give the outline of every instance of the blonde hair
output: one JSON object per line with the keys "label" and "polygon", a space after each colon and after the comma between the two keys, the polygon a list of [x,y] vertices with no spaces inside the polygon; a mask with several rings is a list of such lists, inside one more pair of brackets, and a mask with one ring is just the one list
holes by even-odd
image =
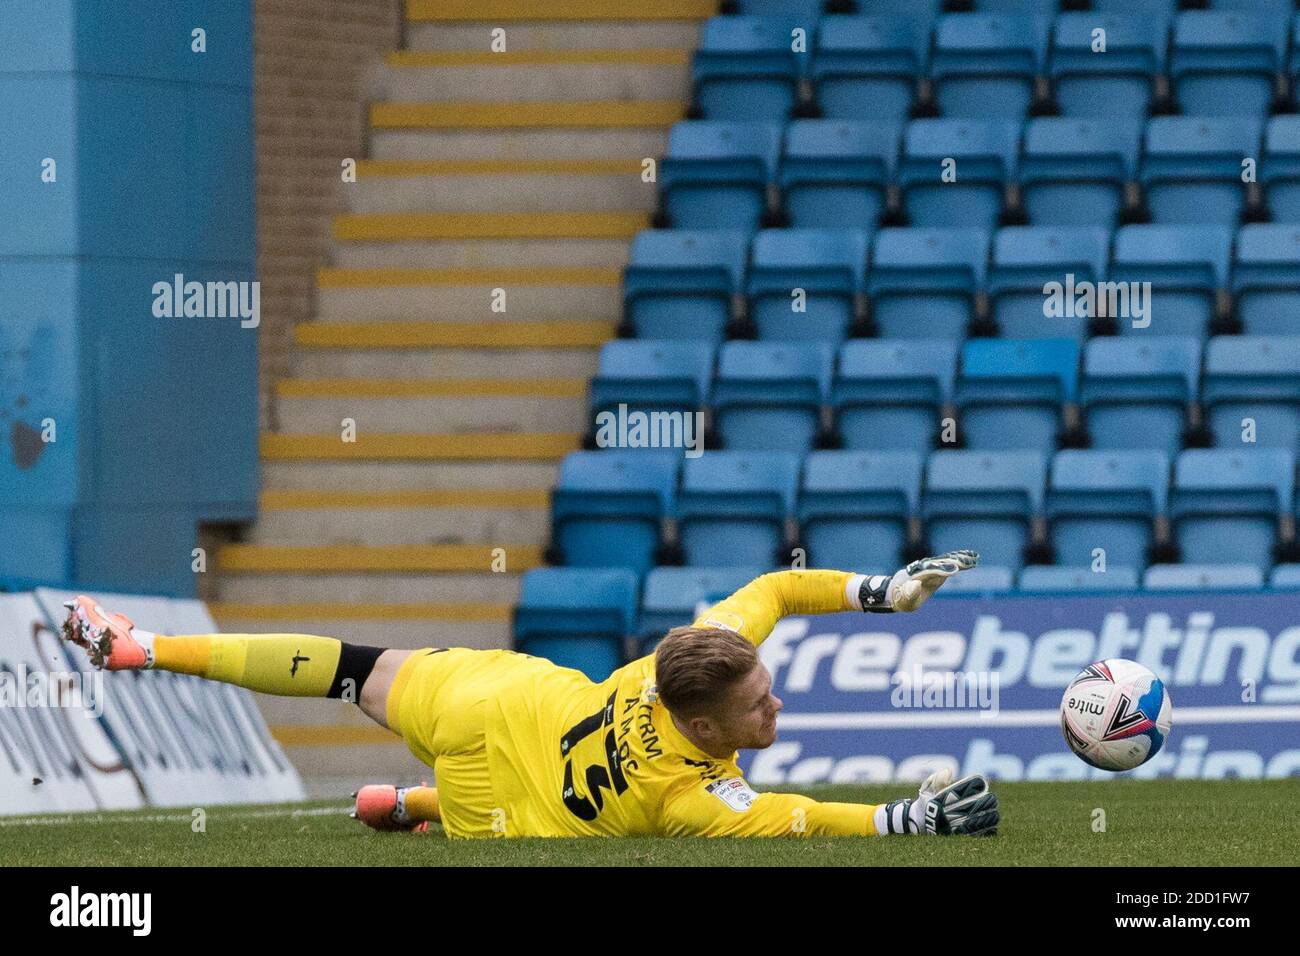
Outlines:
{"label": "blonde hair", "polygon": [[760,662],[756,648],[738,633],[723,628],[685,626],[671,629],[656,648],[655,658],[657,691],[659,698],[671,712],[688,717],[709,713],[731,686],[747,675]]}

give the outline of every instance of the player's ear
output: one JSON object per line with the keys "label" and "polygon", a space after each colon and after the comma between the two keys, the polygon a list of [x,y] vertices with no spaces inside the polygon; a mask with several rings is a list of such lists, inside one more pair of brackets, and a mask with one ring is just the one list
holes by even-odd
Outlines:
{"label": "player's ear", "polygon": [[689,719],[689,724],[693,733],[697,736],[707,739],[712,739],[717,737],[719,724],[712,716],[706,715],[698,715]]}

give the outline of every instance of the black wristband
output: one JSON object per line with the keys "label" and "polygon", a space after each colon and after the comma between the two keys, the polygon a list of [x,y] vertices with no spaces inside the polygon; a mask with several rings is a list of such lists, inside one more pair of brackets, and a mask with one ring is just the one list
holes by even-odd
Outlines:
{"label": "black wristband", "polygon": [[863,611],[877,613],[890,613],[894,610],[887,603],[887,590],[893,575],[872,575],[864,577],[859,589],[859,601]]}

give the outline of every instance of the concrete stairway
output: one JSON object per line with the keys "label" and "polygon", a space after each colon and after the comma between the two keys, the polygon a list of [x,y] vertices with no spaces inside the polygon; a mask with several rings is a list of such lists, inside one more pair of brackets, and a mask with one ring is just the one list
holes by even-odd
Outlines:
{"label": "concrete stairway", "polygon": [[[272,430],[264,436],[261,514],[245,541],[219,551],[217,617],[224,630],[320,633],[382,646],[508,646],[510,613],[523,571],[540,564],[549,533],[547,509],[559,459],[579,445],[598,347],[615,333],[621,273],[632,235],[649,224],[657,184],[642,182],[643,160],[662,157],[669,126],[686,113],[690,58],[700,19],[713,13],[717,3],[694,0],[407,0],[407,47],[388,56],[379,73],[380,100],[370,105],[371,153],[344,189],[349,212],[335,219],[333,265],[318,273],[316,319],[295,329],[294,375],[277,383]],[[266,698],[263,711],[305,777],[335,786],[355,774],[417,776],[421,768],[393,738],[347,706]],[[494,28],[504,29],[506,52],[491,52]]]}

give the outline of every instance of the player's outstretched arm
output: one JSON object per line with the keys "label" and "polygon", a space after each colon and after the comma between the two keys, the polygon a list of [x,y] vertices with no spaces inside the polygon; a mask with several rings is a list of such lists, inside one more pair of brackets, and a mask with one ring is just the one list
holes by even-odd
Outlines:
{"label": "player's outstretched arm", "polygon": [[978,553],[962,549],[915,561],[891,575],[866,575],[830,570],[795,570],[774,572],[760,576],[709,610],[693,623],[698,627],[716,626],[736,631],[755,644],[760,644],[780,619],[792,614],[821,614],[854,610],[874,612],[915,611],[950,577],[977,565]]}
{"label": "player's outstretched arm", "polygon": [[971,775],[953,783],[950,771],[933,773],[922,785],[917,796],[877,805],[817,801],[802,795],[754,792],[741,777],[700,782],[668,802],[665,809],[664,831],[667,836],[786,836],[955,835],[996,836],[999,817],[997,798],[982,775]]}

